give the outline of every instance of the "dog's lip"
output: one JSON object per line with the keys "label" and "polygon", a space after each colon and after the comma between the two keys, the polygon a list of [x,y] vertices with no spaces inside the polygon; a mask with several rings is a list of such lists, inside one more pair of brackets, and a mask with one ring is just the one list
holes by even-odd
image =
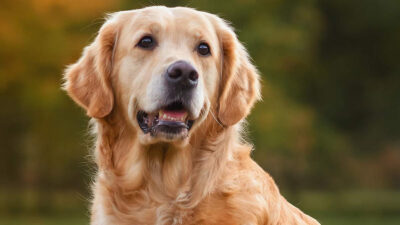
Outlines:
{"label": "dog's lip", "polygon": [[144,133],[149,133],[153,136],[155,136],[159,133],[166,133],[187,135],[192,126],[195,121],[191,115],[191,113],[185,108],[181,102],[174,102],[165,106],[154,112],[149,113],[143,110],[139,110],[136,115],[139,126]]}

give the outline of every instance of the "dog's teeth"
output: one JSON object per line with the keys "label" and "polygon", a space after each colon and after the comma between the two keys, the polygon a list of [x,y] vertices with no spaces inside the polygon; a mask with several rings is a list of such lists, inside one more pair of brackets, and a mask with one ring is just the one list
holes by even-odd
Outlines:
{"label": "dog's teeth", "polygon": [[182,115],[178,115],[172,114],[174,115],[168,115],[170,114],[166,113],[162,110],[160,110],[158,115],[159,119],[172,121],[176,121],[183,122],[185,121],[187,117],[187,113],[185,113]]}

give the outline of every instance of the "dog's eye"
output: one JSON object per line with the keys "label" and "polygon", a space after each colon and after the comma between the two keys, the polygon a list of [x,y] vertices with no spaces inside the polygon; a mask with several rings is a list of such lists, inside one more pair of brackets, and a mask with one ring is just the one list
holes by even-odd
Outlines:
{"label": "dog's eye", "polygon": [[148,49],[152,49],[155,45],[156,43],[154,39],[150,36],[146,36],[144,37],[138,42],[137,46],[141,47],[139,48]]}
{"label": "dog's eye", "polygon": [[200,43],[197,48],[197,52],[201,55],[203,56],[207,56],[211,54],[210,48],[208,44],[203,42],[204,43]]}

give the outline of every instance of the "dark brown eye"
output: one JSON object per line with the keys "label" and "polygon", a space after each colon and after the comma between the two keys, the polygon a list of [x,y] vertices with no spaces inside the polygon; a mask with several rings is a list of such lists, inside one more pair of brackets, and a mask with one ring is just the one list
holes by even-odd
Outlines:
{"label": "dark brown eye", "polygon": [[204,43],[200,43],[197,48],[197,52],[201,55],[203,56],[207,56],[211,54],[209,45],[208,44],[203,42]]}
{"label": "dark brown eye", "polygon": [[154,39],[150,36],[146,36],[144,37],[138,42],[137,46],[141,47],[139,48],[148,49],[152,49],[155,45],[156,43]]}

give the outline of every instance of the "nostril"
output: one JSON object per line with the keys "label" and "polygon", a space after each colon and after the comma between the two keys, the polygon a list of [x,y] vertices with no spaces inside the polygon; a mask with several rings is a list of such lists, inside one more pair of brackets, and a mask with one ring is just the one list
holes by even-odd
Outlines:
{"label": "nostril", "polygon": [[189,78],[190,80],[194,82],[198,80],[198,73],[196,71],[192,71],[191,73],[190,71]]}
{"label": "nostril", "polygon": [[173,79],[176,79],[180,77],[181,75],[182,77],[182,70],[179,68],[175,68],[177,67],[173,68],[171,69],[173,70],[168,71],[168,76]]}

